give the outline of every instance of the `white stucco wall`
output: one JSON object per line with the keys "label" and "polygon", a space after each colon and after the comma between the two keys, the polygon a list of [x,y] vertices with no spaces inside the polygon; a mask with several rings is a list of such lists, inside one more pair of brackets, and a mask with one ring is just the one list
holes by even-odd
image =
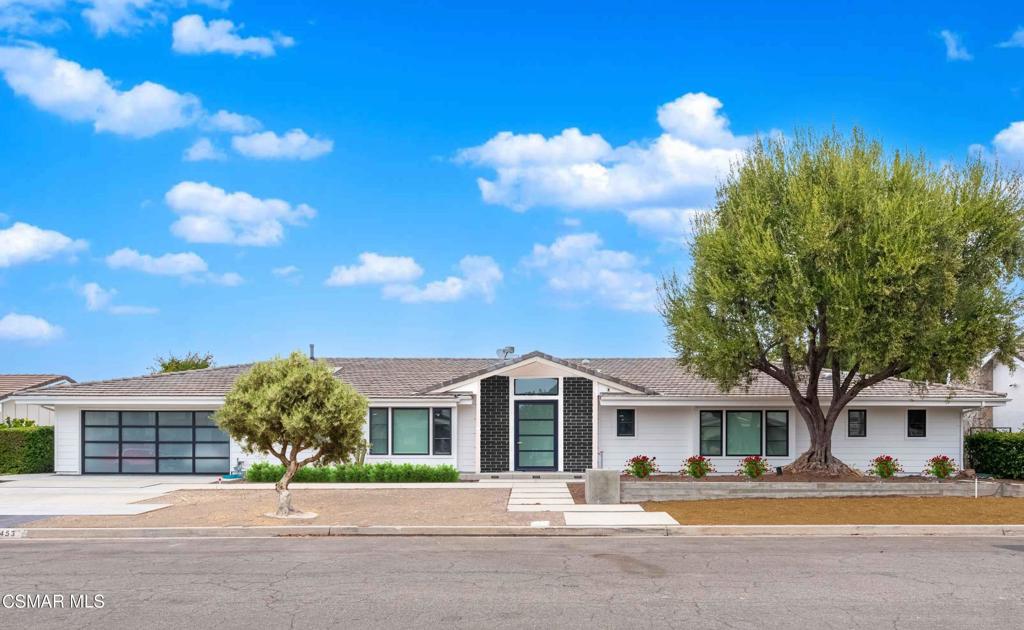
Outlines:
{"label": "white stucco wall", "polygon": [[1005,406],[993,408],[993,427],[1009,427],[1014,431],[1020,431],[1024,426],[1024,364],[1018,361],[1012,374],[1008,366],[998,363],[993,368],[993,391],[1006,393],[1010,399]]}

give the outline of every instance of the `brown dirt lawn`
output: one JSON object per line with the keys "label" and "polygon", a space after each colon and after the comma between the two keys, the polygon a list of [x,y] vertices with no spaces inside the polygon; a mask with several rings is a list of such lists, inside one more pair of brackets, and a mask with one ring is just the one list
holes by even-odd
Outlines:
{"label": "brown dirt lawn", "polygon": [[692,501],[655,501],[642,503],[646,511],[666,511],[683,525],[708,525],[877,524],[1024,524],[1024,500],[1015,498],[985,497],[980,498],[950,497],[879,497],[875,498],[735,499]]}
{"label": "brown dirt lawn", "polygon": [[304,524],[331,525],[529,525],[531,521],[548,520],[553,525],[564,525],[561,513],[507,512],[508,489],[466,489],[347,489],[335,490],[293,489],[293,505],[296,509],[318,513],[316,519],[286,520],[262,516],[276,508],[276,492],[272,490],[198,490],[178,491],[139,503],[171,503],[169,507],[134,516],[60,516],[32,522],[27,527],[153,527],[176,526],[218,526]]}

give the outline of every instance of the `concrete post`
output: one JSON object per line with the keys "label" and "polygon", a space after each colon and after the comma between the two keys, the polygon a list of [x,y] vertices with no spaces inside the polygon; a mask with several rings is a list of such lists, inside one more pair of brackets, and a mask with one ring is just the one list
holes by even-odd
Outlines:
{"label": "concrete post", "polygon": [[620,472],[615,470],[587,469],[585,479],[585,496],[587,504],[620,504]]}

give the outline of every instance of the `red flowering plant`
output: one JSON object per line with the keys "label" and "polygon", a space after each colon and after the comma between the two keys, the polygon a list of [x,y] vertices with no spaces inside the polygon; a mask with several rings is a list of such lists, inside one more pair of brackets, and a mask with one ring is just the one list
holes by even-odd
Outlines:
{"label": "red flowering plant", "polygon": [[958,468],[954,460],[946,455],[938,455],[928,459],[922,474],[933,476],[939,479],[945,479],[951,476],[957,472]]}
{"label": "red flowering plant", "polygon": [[633,457],[627,461],[625,472],[630,475],[637,478],[642,479],[649,477],[653,472],[660,472],[655,457],[649,457],[645,455],[639,455]]}
{"label": "red flowering plant", "polygon": [[759,455],[745,457],[740,462],[736,473],[752,479],[756,479],[761,477],[767,473],[768,467],[768,461]]}
{"label": "red flowering plant", "polygon": [[715,472],[715,468],[707,457],[700,455],[694,455],[685,460],[684,465],[681,471],[683,475],[698,479],[705,477],[709,472]]}
{"label": "red flowering plant", "polygon": [[869,474],[875,475],[883,479],[887,479],[893,477],[896,473],[904,471],[897,458],[887,455],[880,455],[869,462]]}

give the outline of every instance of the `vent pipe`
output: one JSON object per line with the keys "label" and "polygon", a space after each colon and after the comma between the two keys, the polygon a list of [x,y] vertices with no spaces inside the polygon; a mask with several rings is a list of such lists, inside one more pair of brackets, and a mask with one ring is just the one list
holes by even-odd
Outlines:
{"label": "vent pipe", "polygon": [[315,353],[314,349],[315,347],[313,343],[309,344],[309,359],[311,360],[315,360]]}

